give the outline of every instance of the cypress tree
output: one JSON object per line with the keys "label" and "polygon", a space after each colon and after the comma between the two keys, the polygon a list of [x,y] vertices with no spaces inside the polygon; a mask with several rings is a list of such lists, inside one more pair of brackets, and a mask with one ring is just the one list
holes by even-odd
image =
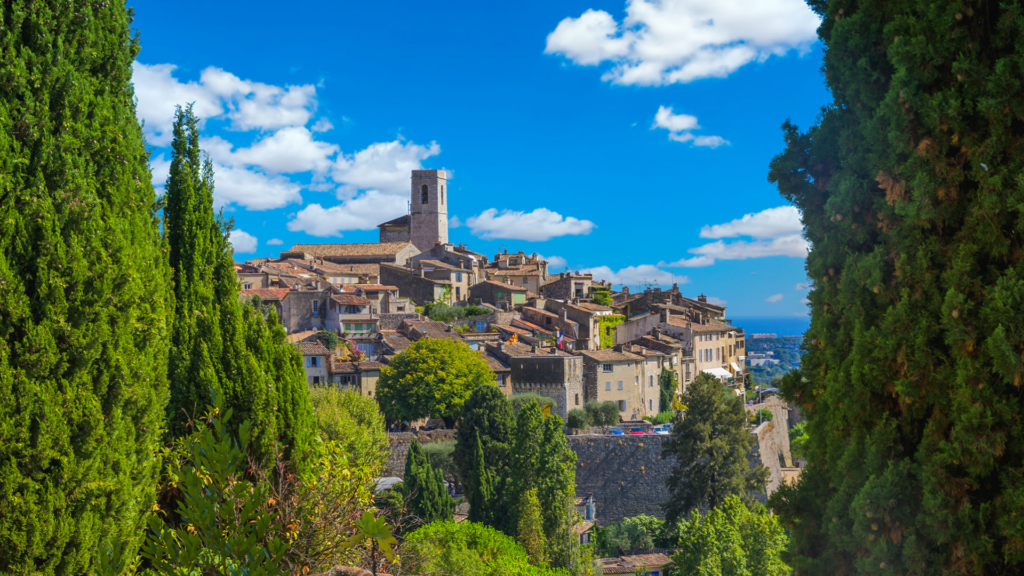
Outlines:
{"label": "cypress tree", "polygon": [[540,448],[543,436],[544,417],[537,402],[531,401],[522,408],[517,416],[510,461],[510,469],[515,471],[508,479],[505,486],[508,493],[508,501],[513,504],[509,509],[504,526],[494,526],[505,531],[510,535],[514,534],[522,513],[520,507],[527,492],[537,486],[540,456]]}
{"label": "cypress tree", "polygon": [[203,159],[199,144],[198,120],[189,106],[176,112],[172,145],[172,159],[166,189],[164,224],[177,304],[169,365],[171,398],[166,411],[171,435],[183,435],[189,417],[205,410],[212,402],[211,394],[223,395],[223,405],[233,411],[235,422],[252,422],[256,457],[267,460],[282,452],[285,458],[299,463],[310,448],[313,427],[311,407],[299,353],[288,343],[273,311],[266,317],[238,301],[238,286],[233,267],[233,253],[228,237],[233,224],[218,217],[213,211],[214,177],[210,159]]}
{"label": "cypress tree", "polygon": [[1024,21],[1020,2],[942,2],[918,0],[811,2],[823,21],[818,33],[826,47],[823,68],[833,99],[808,133],[784,124],[786,149],[772,161],[770,178],[801,211],[811,249],[805,266],[814,286],[809,295],[812,316],[800,372],[783,379],[782,390],[807,416],[806,468],[796,489],[780,491],[773,504],[793,529],[794,568],[802,574],[1011,574],[1024,568],[1024,396],[1020,393],[1024,339],[1024,194],[1020,175],[1024,172],[1024,88],[1020,71],[1024,56]]}
{"label": "cypress tree", "polygon": [[403,479],[403,492],[409,496],[409,507],[412,514],[425,524],[442,520],[449,520],[453,517],[451,499],[446,488],[441,471],[434,468],[418,442],[414,440],[409,449]]}
{"label": "cypress tree", "polygon": [[55,3],[9,0],[0,9],[0,573],[82,574],[88,571],[102,544],[118,542],[126,556],[133,556],[144,533],[143,520],[153,503],[159,461],[153,454],[161,434],[163,410],[167,400],[167,347],[171,312],[169,270],[162,248],[145,142],[135,114],[131,65],[139,50],[138,39],[130,34],[131,14],[122,3]]}
{"label": "cypress tree", "polygon": [[[476,441],[479,436],[485,460],[483,465],[488,471],[488,476],[498,482],[502,482],[509,477],[509,464],[510,442],[514,428],[514,420],[510,403],[496,385],[477,386],[463,405],[458,427],[456,431],[456,446],[452,456],[464,484],[464,490],[469,500],[476,487],[474,482],[476,465]],[[492,502],[492,506],[500,509],[496,516],[504,517],[509,507],[504,498],[505,490],[499,486],[494,490],[499,500]]]}
{"label": "cypress tree", "polygon": [[541,514],[541,505],[538,499],[537,488],[529,489],[522,497],[522,501],[518,504],[521,512],[517,525],[516,534],[516,539],[529,555],[531,563],[538,566],[545,566],[547,562],[547,546]]}
{"label": "cypress tree", "polygon": [[569,447],[567,438],[563,430],[563,422],[558,415],[551,415],[544,420],[536,467],[536,488],[542,514],[544,534],[549,547],[547,556],[554,565],[568,567],[570,559],[570,539],[575,538],[572,534],[570,520],[575,514],[574,502],[576,485],[575,472],[577,459],[574,451]]}
{"label": "cypress tree", "polygon": [[663,457],[673,457],[676,463],[666,482],[671,497],[662,505],[668,523],[673,523],[698,508],[715,508],[724,502],[727,497],[736,495],[746,500],[754,491],[763,491],[767,477],[767,471],[762,465],[752,470],[747,456],[756,441],[750,431],[742,400],[728,391],[716,377],[701,373],[688,387],[681,400],[687,408],[684,416],[676,415],[670,435],[663,445]]}
{"label": "cypress tree", "polygon": [[469,477],[475,489],[468,497],[470,508],[468,519],[472,522],[484,523],[489,525],[494,522],[494,510],[492,509],[494,494],[492,490],[491,477],[485,465],[481,441],[477,436],[475,446],[474,469]]}

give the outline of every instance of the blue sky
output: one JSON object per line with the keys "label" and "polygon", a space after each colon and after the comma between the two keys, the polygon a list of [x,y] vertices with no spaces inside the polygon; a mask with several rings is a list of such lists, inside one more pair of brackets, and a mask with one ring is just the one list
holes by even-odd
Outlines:
{"label": "blue sky", "polygon": [[236,220],[236,260],[276,255],[296,242],[376,242],[377,224],[405,213],[412,168],[449,169],[451,239],[490,256],[502,249],[541,253],[552,262],[551,271],[587,269],[620,285],[681,284],[681,290],[726,302],[731,316],[788,316],[805,313],[804,241],[799,233],[799,216],[766,180],[768,162],[783,146],[780,126],[787,117],[806,129],[829,98],[820,71],[821,50],[814,34],[818,19],[798,0],[664,0],[489,3],[485,2],[308,2],[285,9],[280,2],[147,2],[134,5],[142,47],[134,73],[139,109],[153,153],[154,184],[166,179],[170,122],[174,104],[192,102],[204,120],[203,145],[216,163],[217,201]]}

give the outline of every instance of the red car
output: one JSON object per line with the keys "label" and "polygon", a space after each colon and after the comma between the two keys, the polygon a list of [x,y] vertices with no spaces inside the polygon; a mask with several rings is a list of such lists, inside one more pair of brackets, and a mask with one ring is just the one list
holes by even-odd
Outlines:
{"label": "red car", "polygon": [[642,435],[646,434],[643,428],[637,427],[633,427],[635,428],[631,428],[629,433],[633,435]]}

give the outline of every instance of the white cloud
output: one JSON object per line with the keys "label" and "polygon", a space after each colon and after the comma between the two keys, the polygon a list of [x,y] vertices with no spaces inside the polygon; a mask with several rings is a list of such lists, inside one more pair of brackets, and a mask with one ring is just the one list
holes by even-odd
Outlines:
{"label": "white cloud", "polygon": [[[714,260],[741,260],[775,256],[806,257],[810,247],[806,239],[800,233],[787,236],[765,240],[746,241],[742,240],[728,243],[721,240],[694,248],[687,251]],[[679,266],[684,265],[677,262],[669,266]]]}
{"label": "white cloud", "polygon": [[688,82],[702,78],[727,76],[742,66],[754,61],[762,62],[771,56],[781,56],[793,49],[804,51],[817,39],[816,32],[820,20],[802,0],[628,0],[626,6],[626,15],[621,24],[603,10],[587,10],[579,18],[564,18],[547,38],[545,53],[560,54],[579,65],[597,65],[606,61],[613,65],[601,78],[622,85],[659,85]]}
{"label": "white cloud", "polygon": [[333,164],[332,158],[340,149],[337,145],[316,141],[309,130],[302,126],[283,128],[261,139],[249,147],[233,150],[230,143],[217,136],[202,141],[202,146],[214,160],[229,166],[257,166],[271,173],[298,173],[312,171],[318,173],[326,172]]}
{"label": "white cloud", "polygon": [[162,187],[164,186],[169,175],[170,161],[162,155],[158,156],[155,156],[151,159],[150,164],[152,176],[152,184],[156,187]]}
{"label": "white cloud", "polygon": [[471,229],[473,234],[484,239],[512,239],[530,241],[545,241],[551,238],[569,235],[588,235],[595,226],[594,222],[561,215],[545,208],[539,208],[529,212],[503,210],[499,213],[497,209],[489,208],[479,215],[466,219],[465,224]]}
{"label": "white cloud", "polygon": [[343,189],[339,191],[339,200],[353,197],[358,190],[374,189],[386,194],[395,194],[407,198],[410,192],[410,179],[411,171],[421,169],[423,160],[440,153],[440,146],[433,142],[426,146],[395,140],[396,141],[375,143],[351,155],[340,155],[334,167],[333,176],[335,181],[344,184]]}
{"label": "white cloud", "polygon": [[215,182],[214,201],[216,207],[236,205],[252,210],[267,210],[279,208],[294,203],[301,203],[300,186],[281,176],[269,176],[260,172],[227,166],[214,161]]}
{"label": "white cloud", "polygon": [[727,304],[727,301],[716,297],[711,296],[707,296],[707,300],[709,303],[718,305],[723,306]]}
{"label": "white cloud", "polygon": [[541,256],[541,260],[547,261],[549,267],[549,271],[553,272],[559,269],[565,268],[567,265],[567,261],[565,258],[558,256],[553,256],[547,257]]}
{"label": "white cloud", "polygon": [[330,130],[334,128],[333,124],[325,117],[321,117],[323,118],[318,119],[310,129],[314,132],[325,132]]}
{"label": "white cloud", "polygon": [[253,253],[257,250],[258,241],[256,237],[239,229],[235,229],[230,232],[229,239],[235,253]]}
{"label": "white cloud", "polygon": [[661,269],[653,265],[646,264],[637,266],[629,266],[616,271],[607,266],[600,266],[581,270],[582,273],[592,273],[595,280],[606,280],[613,284],[628,285],[636,285],[651,284],[665,286],[673,284],[683,284],[691,282],[688,277],[676,275]]}
{"label": "white cloud", "polygon": [[449,229],[453,229],[461,227],[462,223],[460,219],[456,216],[450,216],[448,224]]}
{"label": "white cloud", "polygon": [[772,303],[776,303],[784,299],[784,295],[780,293],[778,294],[772,295],[767,298],[766,301]]}
{"label": "white cloud", "polygon": [[276,238],[272,238],[265,243],[268,245],[282,245],[283,241],[280,239]]}
{"label": "white cloud", "polygon": [[757,213],[749,213],[738,219],[733,220],[727,223],[702,227],[700,234],[700,238],[732,238],[742,236],[750,236],[756,238],[774,238],[801,233],[803,229],[800,212],[796,207],[790,206],[779,207],[767,209]]}
{"label": "white cloud", "polygon": [[665,129],[669,131],[669,139],[678,142],[691,142],[695,146],[715,148],[730,142],[719,136],[695,136],[692,131],[700,128],[696,116],[684,114],[675,114],[672,107],[660,106],[655,116],[655,120],[650,129]]}
{"label": "white cloud", "polygon": [[406,210],[406,200],[401,197],[383,194],[375,190],[370,190],[336,206],[325,208],[318,204],[310,204],[297,213],[294,219],[287,223],[287,228],[294,232],[301,231],[316,237],[342,236],[341,231],[352,230],[367,230],[375,228],[378,224],[402,215]]}
{"label": "white cloud", "polygon": [[799,291],[806,290],[810,289],[811,285],[810,283],[797,283],[795,286],[795,290]]}
{"label": "white cloud", "polygon": [[806,298],[804,298],[799,301],[803,304],[809,304],[810,302],[810,300]]}

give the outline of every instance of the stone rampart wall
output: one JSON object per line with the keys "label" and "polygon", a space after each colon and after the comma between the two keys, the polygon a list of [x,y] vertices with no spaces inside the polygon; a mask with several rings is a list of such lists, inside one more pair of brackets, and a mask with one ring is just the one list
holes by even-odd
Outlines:
{"label": "stone rampart wall", "polygon": [[788,424],[789,408],[788,404],[777,396],[773,396],[763,403],[746,406],[747,412],[755,412],[761,409],[767,409],[772,412],[773,418],[771,422],[763,423],[754,430],[758,442],[756,448],[759,453],[760,461],[770,472],[767,488],[768,497],[779,488],[783,481],[782,468],[793,466],[788,433]]}
{"label": "stone rampart wall", "polygon": [[569,444],[577,456],[576,481],[576,495],[594,494],[597,522],[602,527],[629,517],[645,514],[665,519],[660,505],[669,497],[666,481],[674,464],[674,459],[662,460],[662,443],[669,437],[652,435],[629,435],[621,436],[599,435],[579,435],[568,437]]}

